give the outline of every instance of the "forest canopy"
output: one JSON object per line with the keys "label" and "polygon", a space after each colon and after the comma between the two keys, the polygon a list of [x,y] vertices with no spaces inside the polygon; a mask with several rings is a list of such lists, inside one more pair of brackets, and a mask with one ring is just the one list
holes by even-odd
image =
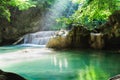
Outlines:
{"label": "forest canopy", "polygon": [[25,10],[31,7],[35,7],[35,1],[27,0],[0,0],[0,17],[5,18],[9,21],[10,21],[10,15],[11,17],[10,8],[13,7],[18,8],[20,10]]}
{"label": "forest canopy", "polygon": [[[59,23],[64,25],[65,24],[81,24],[85,26],[90,26],[87,28],[93,28],[97,27],[105,22],[106,22],[106,21],[108,17],[109,16],[116,10],[120,10],[120,0],[69,0],[67,1],[72,1],[72,3],[77,7],[72,7],[76,9],[68,12],[68,10],[71,10],[66,8],[65,9],[64,11],[67,11],[62,13],[64,13],[62,17],[56,20],[58,23],[59,25]],[[40,8],[41,7],[44,11],[45,8],[50,8],[51,4],[52,6],[53,4],[56,0],[0,0],[0,18],[4,18],[8,20],[9,22],[10,20],[10,15],[11,17],[10,8],[13,7],[14,7],[20,10],[26,10],[30,8],[31,7],[35,7],[38,3]],[[70,16],[65,16],[68,15],[69,13],[69,15]],[[70,8],[70,7],[71,6],[67,7]],[[63,6],[62,4],[61,6]],[[55,11],[54,13],[56,13]],[[70,13],[71,13],[70,15],[69,12]],[[42,5],[43,4],[45,5]],[[78,5],[75,5],[76,4]]]}
{"label": "forest canopy", "polygon": [[120,10],[120,0],[71,0],[75,3],[80,5],[79,6],[78,10],[75,11],[73,15],[68,18],[61,18],[61,20],[59,21],[65,22],[67,24],[81,24],[85,26],[89,26],[89,28],[94,28],[103,23],[107,20],[108,16],[110,16],[114,11],[119,10]]}

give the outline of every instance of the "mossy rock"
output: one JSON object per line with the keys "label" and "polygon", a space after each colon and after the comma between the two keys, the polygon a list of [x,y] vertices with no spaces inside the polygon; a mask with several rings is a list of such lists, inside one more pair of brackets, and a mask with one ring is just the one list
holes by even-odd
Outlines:
{"label": "mossy rock", "polygon": [[85,27],[81,26],[74,26],[73,28],[69,33],[67,37],[69,38],[71,43],[70,42],[71,48],[88,48],[89,46],[89,35],[90,37],[89,29],[88,31]]}
{"label": "mossy rock", "polygon": [[47,45],[48,48],[60,49],[64,49],[69,48],[70,42],[70,40],[65,37],[60,36],[58,37],[57,37],[50,39]]}

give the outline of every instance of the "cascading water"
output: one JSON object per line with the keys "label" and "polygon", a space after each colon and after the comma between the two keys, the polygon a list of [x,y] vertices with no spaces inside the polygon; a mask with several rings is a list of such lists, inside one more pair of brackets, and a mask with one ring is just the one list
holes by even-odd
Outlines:
{"label": "cascading water", "polygon": [[[42,17],[42,22],[40,22],[40,26],[44,26],[40,29],[43,30],[50,30],[50,27],[54,27],[52,26],[57,25],[56,20],[57,19],[63,16],[68,17],[73,14],[76,9],[77,11],[78,5],[73,4],[70,0],[56,0],[54,4],[52,5],[54,6],[51,6],[50,10],[47,11],[44,17]],[[39,32],[33,33],[25,35],[24,38],[24,45],[27,46],[35,46],[33,45],[37,46],[36,45],[44,46],[48,43],[49,39],[55,35],[55,31],[41,31]],[[63,15],[63,13],[66,13],[66,15]],[[65,10],[66,9],[68,10]]]}
{"label": "cascading water", "polygon": [[29,46],[32,45],[33,46],[34,45],[38,45],[45,46],[48,42],[50,38],[54,37],[56,31],[41,31],[39,32],[33,33],[25,35],[24,38],[24,44],[28,46],[29,44]]}

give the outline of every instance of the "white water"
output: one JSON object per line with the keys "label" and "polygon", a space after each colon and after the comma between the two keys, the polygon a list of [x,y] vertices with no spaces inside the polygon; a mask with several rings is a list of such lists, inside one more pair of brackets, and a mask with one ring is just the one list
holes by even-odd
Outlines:
{"label": "white water", "polygon": [[22,45],[26,46],[24,45],[29,46],[36,46],[37,45],[38,46],[45,47],[45,46],[52,37],[54,37],[56,31],[41,31],[39,32],[33,33],[25,35],[24,38],[24,44]]}

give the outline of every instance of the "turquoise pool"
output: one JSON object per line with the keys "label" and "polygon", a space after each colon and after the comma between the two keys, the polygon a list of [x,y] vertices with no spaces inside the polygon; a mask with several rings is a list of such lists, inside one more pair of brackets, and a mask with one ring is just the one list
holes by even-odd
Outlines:
{"label": "turquoise pool", "polygon": [[[111,77],[115,75],[120,74],[120,53],[113,52],[107,51],[97,51],[85,50],[81,51],[75,50],[57,51],[52,50],[48,49],[38,48],[22,48],[20,47],[16,49],[15,47],[3,47],[3,48],[1,46],[0,51],[0,65],[1,63],[0,68],[1,69],[5,71],[8,71],[17,73],[29,80],[107,80]],[[11,50],[10,51],[10,52],[7,51]],[[3,49],[4,48],[4,52]],[[12,51],[13,49],[13,53]]]}

